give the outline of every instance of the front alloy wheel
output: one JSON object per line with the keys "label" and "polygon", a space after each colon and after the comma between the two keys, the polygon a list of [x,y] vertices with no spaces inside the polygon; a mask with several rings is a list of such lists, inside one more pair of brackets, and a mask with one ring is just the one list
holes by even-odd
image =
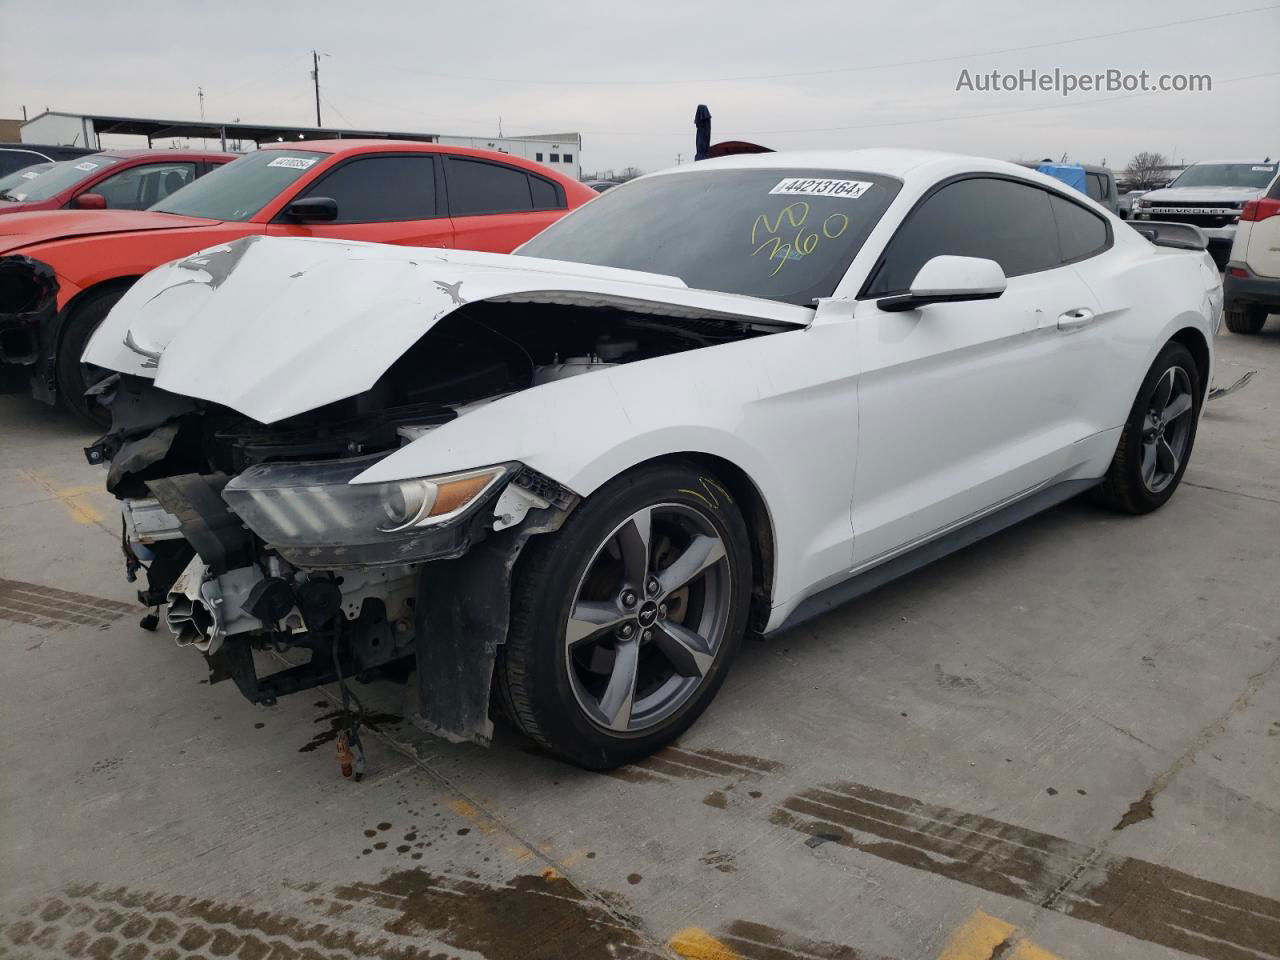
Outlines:
{"label": "front alloy wheel", "polygon": [[751,553],[745,521],[727,488],[713,475],[688,463],[666,463],[638,469],[609,483],[580,504],[558,532],[533,537],[519,560],[513,585],[511,628],[500,656],[495,683],[509,713],[520,729],[548,750],[582,766],[601,770],[634,760],[669,743],[694,721],[715,695],[745,629],[751,586]]}
{"label": "front alloy wheel", "polygon": [[710,522],[694,510],[674,502],[643,507],[619,524],[596,550],[576,590],[565,629],[565,663],[577,703],[594,722],[610,730],[627,733],[643,730],[658,724],[686,703],[706,677],[724,637],[731,596],[727,552],[720,536]]}

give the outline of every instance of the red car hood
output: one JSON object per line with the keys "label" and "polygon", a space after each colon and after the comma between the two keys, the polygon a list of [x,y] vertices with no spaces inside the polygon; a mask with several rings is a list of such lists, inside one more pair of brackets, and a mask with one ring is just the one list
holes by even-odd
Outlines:
{"label": "red car hood", "polygon": [[190,229],[215,225],[220,221],[186,217],[170,214],[122,210],[94,210],[88,211],[58,210],[22,213],[0,217],[0,253],[9,253],[41,243],[75,237],[145,231]]}

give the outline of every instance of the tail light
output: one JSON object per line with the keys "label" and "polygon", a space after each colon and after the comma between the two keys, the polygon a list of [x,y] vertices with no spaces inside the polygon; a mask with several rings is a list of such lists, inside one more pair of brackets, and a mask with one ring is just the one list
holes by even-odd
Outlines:
{"label": "tail light", "polygon": [[1248,202],[1244,207],[1239,217],[1240,221],[1255,222],[1265,220],[1271,217],[1280,215],[1280,199],[1265,198]]}
{"label": "tail light", "polygon": [[1246,278],[1250,275],[1246,269],[1239,267],[1229,267],[1227,273],[1231,276],[1239,278]]}

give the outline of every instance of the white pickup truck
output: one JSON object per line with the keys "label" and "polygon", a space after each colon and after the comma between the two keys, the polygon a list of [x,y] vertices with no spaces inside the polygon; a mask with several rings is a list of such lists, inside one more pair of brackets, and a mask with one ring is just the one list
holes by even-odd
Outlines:
{"label": "white pickup truck", "polygon": [[1268,160],[1260,162],[1199,162],[1188,167],[1167,187],[1147,193],[1134,202],[1132,212],[1134,221],[1150,220],[1188,223],[1199,227],[1209,239],[1209,250],[1220,269],[1225,267],[1241,212],[1246,204],[1261,197],[1277,173],[1277,163]]}

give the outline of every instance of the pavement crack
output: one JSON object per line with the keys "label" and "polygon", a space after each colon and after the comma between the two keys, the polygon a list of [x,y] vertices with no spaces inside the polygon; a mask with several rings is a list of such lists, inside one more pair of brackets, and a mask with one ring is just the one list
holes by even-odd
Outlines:
{"label": "pavement crack", "polygon": [[1230,719],[1246,707],[1256,693],[1280,665],[1280,657],[1276,657],[1265,669],[1249,676],[1244,688],[1223,714],[1204,727],[1200,731],[1180,756],[1154,779],[1139,800],[1135,801],[1112,829],[1113,833],[1120,831],[1134,824],[1154,817],[1154,801],[1182,771],[1193,762],[1196,756],[1207,743],[1221,735]]}
{"label": "pavement crack", "polygon": [[1270,503],[1280,503],[1280,499],[1242,492],[1206,484],[1197,483],[1189,481],[1184,478],[1181,485],[1222,493],[1233,496]]}

